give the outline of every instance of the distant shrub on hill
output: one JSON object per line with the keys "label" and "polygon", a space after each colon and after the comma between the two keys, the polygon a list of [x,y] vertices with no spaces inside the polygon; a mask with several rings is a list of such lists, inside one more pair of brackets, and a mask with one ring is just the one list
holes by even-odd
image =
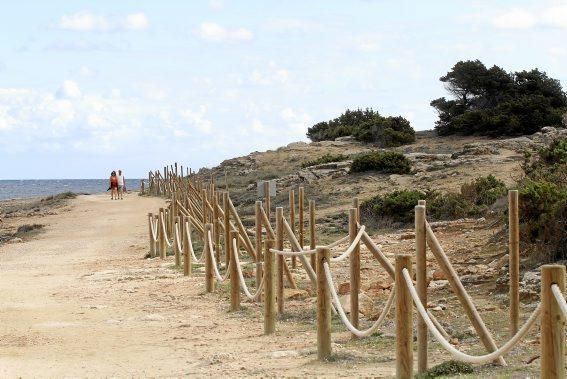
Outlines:
{"label": "distant shrub on hill", "polygon": [[482,62],[477,61],[460,61],[444,76],[440,78],[453,98],[448,100],[444,97],[433,100],[431,104],[438,112],[439,117],[435,128],[439,135],[487,135],[491,136],[531,134],[538,131],[544,126],[561,125],[561,116],[567,111],[567,94],[563,91],[559,80],[548,77],[546,73],[536,70],[509,73],[497,66],[486,68]]}
{"label": "distant shrub on hill", "polygon": [[347,110],[337,118],[324,122],[320,122],[308,128],[307,137],[314,141],[333,140],[338,137],[353,136],[356,140],[371,143],[376,143],[383,147],[393,147],[415,142],[415,132],[408,120],[400,116],[394,117],[383,117],[376,111],[370,108],[365,109]]}
{"label": "distant shrub on hill", "polygon": [[390,152],[375,151],[363,154],[355,158],[354,159],[351,165],[351,172],[376,171],[380,173],[391,174],[408,174],[411,170],[411,162],[403,154],[396,152]]}
{"label": "distant shrub on hill", "polygon": [[344,161],[349,159],[349,157],[342,154],[332,154],[328,153],[324,155],[323,156],[313,160],[307,161],[301,164],[301,168],[305,168],[321,164]]}
{"label": "distant shrub on hill", "polygon": [[391,192],[382,195],[378,195],[366,201],[361,204],[362,212],[367,216],[380,219],[386,218],[398,223],[411,223],[414,219],[414,208],[419,200],[427,200],[427,217],[433,220],[447,220],[468,217],[473,217],[483,215],[495,201],[506,194],[506,188],[504,183],[490,175],[486,177],[480,177],[471,182],[463,184],[460,193],[447,193],[429,190],[425,191],[404,189]]}

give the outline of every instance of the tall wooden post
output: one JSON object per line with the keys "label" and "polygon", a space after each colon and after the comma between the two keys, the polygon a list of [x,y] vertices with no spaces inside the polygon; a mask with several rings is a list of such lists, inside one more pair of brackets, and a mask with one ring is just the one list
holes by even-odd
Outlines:
{"label": "tall wooden post", "polygon": [[211,246],[209,244],[208,232],[212,231],[212,225],[209,223],[205,224],[205,229],[204,248],[203,252],[205,255],[205,270],[206,292],[210,293],[214,291],[215,287],[214,275],[213,270],[213,264],[212,257],[210,253]]}
{"label": "tall wooden post", "polygon": [[412,264],[411,260],[412,256],[409,254],[396,254],[395,276],[396,296],[396,377],[400,379],[409,379],[413,378],[413,355],[412,310],[412,299],[408,289],[402,272],[404,268],[408,270],[411,277]]}
{"label": "tall wooden post", "polygon": [[[351,253],[349,258],[350,260],[350,301],[351,309],[350,316],[352,325],[357,328],[359,327],[359,295],[361,279],[360,278],[360,253],[359,242]],[[349,211],[349,232],[350,244],[354,241],[358,232],[357,221],[357,212],[356,208],[351,208]],[[356,338],[356,337],[353,333],[353,337]]]}
{"label": "tall wooden post", "polygon": [[552,284],[556,284],[563,294],[565,291],[565,277],[566,271],[564,265],[545,265],[541,267],[541,332],[541,378],[550,379],[566,378],[565,365],[565,319],[551,289]]}
{"label": "tall wooden post", "polygon": [[265,211],[268,219],[271,223],[271,203],[270,196],[269,181],[264,181],[264,189],[265,207]]}
{"label": "tall wooden post", "polygon": [[183,225],[184,231],[183,235],[184,239],[183,245],[184,265],[184,276],[190,276],[192,273],[192,257],[190,253],[190,248],[189,243],[190,245],[191,221],[188,216],[183,216]]}
{"label": "tall wooden post", "polygon": [[202,189],[201,194],[202,201],[203,221],[204,223],[208,223],[209,221],[209,217],[208,215],[209,211],[207,205],[207,191],[206,189]]}
{"label": "tall wooden post", "polygon": [[[295,192],[292,188],[289,192],[289,218],[290,216],[289,222],[292,231],[295,236]],[[292,258],[292,268],[296,268],[297,264],[295,255]]]}
{"label": "tall wooden post", "polygon": [[[176,267],[180,267],[181,263],[181,258],[180,256],[181,252],[177,243],[177,231],[179,228],[179,233],[182,233],[181,226],[180,217],[176,215],[175,219],[175,223],[173,237],[173,245],[174,249],[175,265]],[[181,241],[182,241],[181,236],[180,234],[179,239]]]}
{"label": "tall wooden post", "polygon": [[[230,311],[236,311],[240,309],[240,285],[238,271],[237,261],[234,257],[239,253],[238,249],[239,243],[239,235],[238,231],[230,231],[230,251],[231,255],[230,276],[230,296],[231,302]],[[233,240],[236,240],[236,245],[237,249],[234,249]]]}
{"label": "tall wooden post", "polygon": [[153,213],[148,213],[148,222],[149,230],[150,256],[152,258],[154,258],[156,254],[155,247],[155,243],[152,230],[153,217]]}
{"label": "tall wooden post", "polygon": [[326,248],[318,248],[316,255],[317,262],[316,266],[317,280],[317,336],[318,358],[320,360],[325,360],[329,358],[332,352],[331,347],[331,302],[330,295],[326,281],[323,263],[330,261],[330,249]]}
{"label": "tall wooden post", "polygon": [[299,230],[298,228],[299,236],[299,242],[302,249],[304,248],[304,187],[300,186],[298,192],[298,212],[299,212],[298,216]]}
{"label": "tall wooden post", "polygon": [[213,231],[214,238],[216,257],[217,262],[221,262],[220,236],[220,226],[218,206],[218,198],[216,193],[213,193],[212,201],[213,203],[213,227],[214,233]]}
{"label": "tall wooden post", "polygon": [[276,305],[275,282],[275,271],[274,262],[275,264],[274,254],[269,251],[274,245],[274,240],[265,240],[264,259],[264,273],[265,277],[264,282],[264,334],[271,334],[275,332]]}
{"label": "tall wooden post", "polygon": [[256,272],[256,283],[260,284],[263,275],[262,264],[263,259],[262,254],[262,217],[261,213],[262,201],[256,201],[255,204],[255,247],[257,255]]}
{"label": "tall wooden post", "polygon": [[160,208],[159,210],[160,218],[158,224],[160,231],[160,239],[159,243],[160,257],[161,259],[165,259],[167,250],[166,249],[166,231],[165,216],[165,212],[164,208]]}
{"label": "tall wooden post", "polygon": [[228,192],[223,192],[223,199],[224,221],[224,241],[225,247],[224,251],[225,255],[225,263],[226,267],[228,267],[230,260],[229,248],[230,232],[231,228],[230,223],[230,207],[229,203]]}
{"label": "tall wooden post", "polygon": [[361,221],[360,206],[360,204],[359,199],[360,198],[356,197],[353,200],[353,207],[356,208],[357,212],[357,221],[360,225]]}
{"label": "tall wooden post", "polygon": [[519,223],[518,200],[518,190],[511,190],[508,192],[509,220],[509,279],[510,283],[509,287],[510,305],[510,331],[511,337],[517,333],[519,326],[519,282],[520,278],[519,257]]}
{"label": "tall wooden post", "polygon": [[[282,315],[284,308],[284,270],[285,260],[284,256],[280,255],[276,255],[277,279],[277,297],[278,313]],[[276,207],[276,250],[283,250],[284,244],[283,210],[283,207]]]}
{"label": "tall wooden post", "polygon": [[[315,249],[316,247],[315,221],[315,201],[310,199],[309,204],[309,223],[310,245],[310,249]],[[313,253],[312,255],[311,253],[310,263],[313,269],[315,270],[316,264],[316,258]]]}
{"label": "tall wooden post", "polygon": [[[415,237],[416,259],[416,285],[418,294],[422,303],[427,305],[427,271],[426,248],[425,213],[426,209],[424,204],[415,206]],[[418,373],[422,373],[427,370],[428,362],[428,333],[427,326],[422,317],[418,313],[417,326],[417,342],[418,346],[417,353],[417,366]]]}

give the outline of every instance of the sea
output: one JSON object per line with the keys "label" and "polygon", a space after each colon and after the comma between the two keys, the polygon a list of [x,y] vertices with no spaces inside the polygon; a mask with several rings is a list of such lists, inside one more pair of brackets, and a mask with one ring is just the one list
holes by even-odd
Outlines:
{"label": "sea", "polygon": [[[24,180],[0,180],[0,200],[4,200],[48,196],[70,191],[79,194],[93,194],[106,192],[109,183],[108,179],[42,179],[40,180],[30,179]],[[127,179],[126,186],[128,190],[139,190],[141,179]]]}

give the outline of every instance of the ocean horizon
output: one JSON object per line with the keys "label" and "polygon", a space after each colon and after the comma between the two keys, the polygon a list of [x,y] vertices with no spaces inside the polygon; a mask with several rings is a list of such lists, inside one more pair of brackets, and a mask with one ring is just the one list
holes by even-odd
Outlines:
{"label": "ocean horizon", "polygon": [[[105,193],[108,187],[108,179],[12,179],[8,180],[0,180],[0,200],[7,200],[48,196],[66,192],[72,192],[80,194],[90,194]],[[138,190],[142,179],[126,179],[126,186],[127,190]]]}

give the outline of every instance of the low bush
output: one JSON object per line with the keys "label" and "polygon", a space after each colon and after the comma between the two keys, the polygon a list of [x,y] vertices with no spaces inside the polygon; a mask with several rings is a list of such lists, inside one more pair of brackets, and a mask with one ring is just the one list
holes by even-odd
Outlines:
{"label": "low bush", "polygon": [[430,368],[425,372],[421,374],[416,375],[416,379],[431,379],[439,377],[444,377],[456,375],[461,374],[470,374],[474,372],[473,366],[469,363],[462,362],[454,360],[450,360]]}
{"label": "low bush", "polygon": [[553,142],[547,147],[540,150],[533,156],[527,156],[523,166],[526,176],[519,184],[519,191],[520,199],[519,204],[521,239],[531,244],[531,250],[535,250],[537,254],[532,257],[538,263],[554,262],[558,260],[567,259],[567,236],[565,232],[567,228],[567,137]]}
{"label": "low bush", "polygon": [[364,215],[380,219],[388,219],[398,223],[411,223],[414,219],[414,209],[419,199],[427,200],[427,215],[430,220],[444,220],[479,216],[485,213],[495,201],[506,194],[505,184],[491,175],[485,177],[480,177],[471,182],[464,184],[461,189],[461,193],[446,193],[430,190],[425,191],[415,190],[398,190],[375,197],[363,202],[361,206]]}
{"label": "low bush", "polygon": [[321,157],[318,158],[313,160],[307,161],[301,164],[301,168],[305,168],[321,164],[344,161],[349,159],[349,157],[342,154],[333,154],[327,153]]}
{"label": "low bush", "polygon": [[409,174],[411,170],[411,162],[402,153],[394,152],[389,152],[373,151],[359,156],[354,159],[351,165],[351,172],[378,171],[376,172],[387,174]]}

